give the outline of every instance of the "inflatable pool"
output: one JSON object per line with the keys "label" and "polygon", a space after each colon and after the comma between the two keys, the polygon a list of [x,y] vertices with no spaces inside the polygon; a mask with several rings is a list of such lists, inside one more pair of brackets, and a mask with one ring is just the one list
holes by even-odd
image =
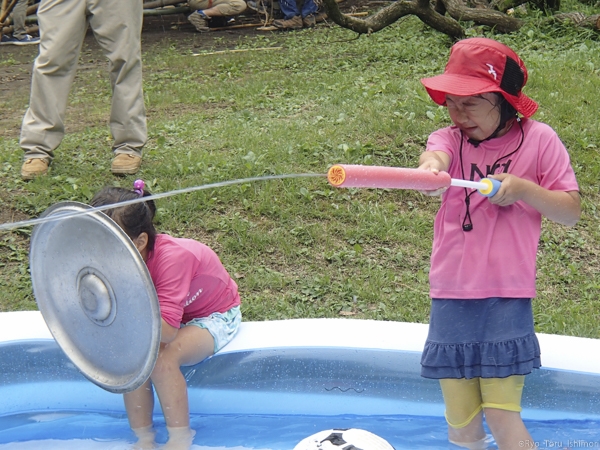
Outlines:
{"label": "inflatable pool", "polygon": [[[291,450],[306,437],[327,429],[360,428],[385,439],[396,449],[422,449],[457,448],[447,443],[441,392],[437,382],[420,378],[420,355],[427,332],[427,325],[347,319],[296,319],[292,320],[243,323],[238,336],[218,354],[194,366],[183,368],[189,387],[192,427],[197,431],[193,449],[230,449]],[[108,392],[92,383],[77,370],[55,342],[39,311],[0,313],[0,449],[128,449],[134,440],[128,426],[121,395]],[[539,448],[600,448],[600,340],[539,334],[543,367],[527,377],[523,401],[523,417]],[[164,421],[157,402],[156,423],[158,443],[166,441]]]}

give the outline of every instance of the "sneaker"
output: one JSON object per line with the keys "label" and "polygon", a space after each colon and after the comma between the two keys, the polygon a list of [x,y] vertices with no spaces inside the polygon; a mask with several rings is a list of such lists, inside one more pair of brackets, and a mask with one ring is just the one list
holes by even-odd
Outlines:
{"label": "sneaker", "polygon": [[22,166],[21,171],[21,176],[23,180],[31,180],[38,176],[44,175],[48,172],[49,162],[47,159],[39,158],[31,158],[25,160]]}
{"label": "sneaker", "polygon": [[3,35],[0,41],[0,45],[20,45],[18,46],[39,44],[40,38],[38,37],[33,37],[29,35],[25,35],[23,38],[19,39],[15,37],[7,35]]}
{"label": "sneaker", "polygon": [[301,16],[295,16],[290,19],[278,19],[273,22],[273,26],[283,30],[291,29],[294,30],[303,28],[303,22]]}
{"label": "sneaker", "polygon": [[135,174],[139,169],[141,165],[142,159],[141,157],[134,155],[122,153],[118,153],[113,159],[111,165],[111,172],[118,175]]}
{"label": "sneaker", "polygon": [[260,0],[256,1],[252,0],[249,0],[246,2],[248,9],[257,12],[260,14],[266,14],[268,13],[267,6],[268,6],[264,1]]}
{"label": "sneaker", "polygon": [[195,11],[190,15],[188,17],[188,21],[195,27],[197,31],[201,32],[205,32],[210,31],[208,24],[208,17],[204,13],[199,11]]}
{"label": "sneaker", "polygon": [[311,14],[307,16],[302,19],[303,26],[307,28],[311,28],[316,26],[316,20],[315,16]]}

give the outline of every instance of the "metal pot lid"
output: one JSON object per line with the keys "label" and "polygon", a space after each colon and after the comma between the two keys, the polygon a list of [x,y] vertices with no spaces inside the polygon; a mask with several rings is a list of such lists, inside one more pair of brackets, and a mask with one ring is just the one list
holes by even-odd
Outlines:
{"label": "metal pot lid", "polygon": [[130,392],[142,385],[150,376],[157,358],[160,342],[161,317],[156,291],[144,261],[131,240],[116,223],[100,210],[84,214],[91,206],[76,202],[61,202],[47,209],[41,217],[68,215],[63,219],[53,220],[36,225],[33,230],[30,248],[30,267],[33,290],[39,309],[48,327],[58,344],[73,363],[87,378],[105,390],[116,393]]}

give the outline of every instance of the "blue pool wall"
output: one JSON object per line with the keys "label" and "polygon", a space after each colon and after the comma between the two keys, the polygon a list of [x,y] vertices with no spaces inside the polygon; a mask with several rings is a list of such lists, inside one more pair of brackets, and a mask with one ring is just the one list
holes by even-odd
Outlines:
{"label": "blue pool wall", "polygon": [[[420,377],[420,352],[361,348],[327,347],[290,347],[232,351],[216,355],[199,364],[182,369],[189,386],[190,408],[192,414],[320,415],[327,416],[352,414],[361,415],[409,415],[442,416],[444,408],[438,382]],[[52,338],[1,342],[0,346],[0,416],[43,411],[93,411],[115,413],[124,413],[122,396],[105,391],[87,380],[70,361]],[[527,377],[523,400],[523,417],[538,420],[600,420],[600,374],[541,368]]]}

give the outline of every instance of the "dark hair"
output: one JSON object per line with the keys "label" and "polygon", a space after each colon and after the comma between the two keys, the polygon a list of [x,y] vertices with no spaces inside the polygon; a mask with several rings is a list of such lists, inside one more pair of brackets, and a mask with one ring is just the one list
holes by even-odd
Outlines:
{"label": "dark hair", "polygon": [[510,103],[508,101],[501,93],[498,93],[499,97],[500,115],[500,126],[503,128],[510,119],[517,117],[518,113],[515,107]]}
{"label": "dark hair", "polygon": [[[153,200],[147,201],[114,208],[102,211],[117,223],[132,240],[136,239],[143,232],[147,233],[148,237],[148,250],[153,250],[157,232],[154,226],[153,221],[156,211],[156,207]],[[90,203],[91,206],[96,207],[123,202],[135,199],[140,198],[140,195],[134,191],[123,188],[113,187],[105,187],[93,197]],[[152,195],[149,191],[144,190],[143,197]]]}

